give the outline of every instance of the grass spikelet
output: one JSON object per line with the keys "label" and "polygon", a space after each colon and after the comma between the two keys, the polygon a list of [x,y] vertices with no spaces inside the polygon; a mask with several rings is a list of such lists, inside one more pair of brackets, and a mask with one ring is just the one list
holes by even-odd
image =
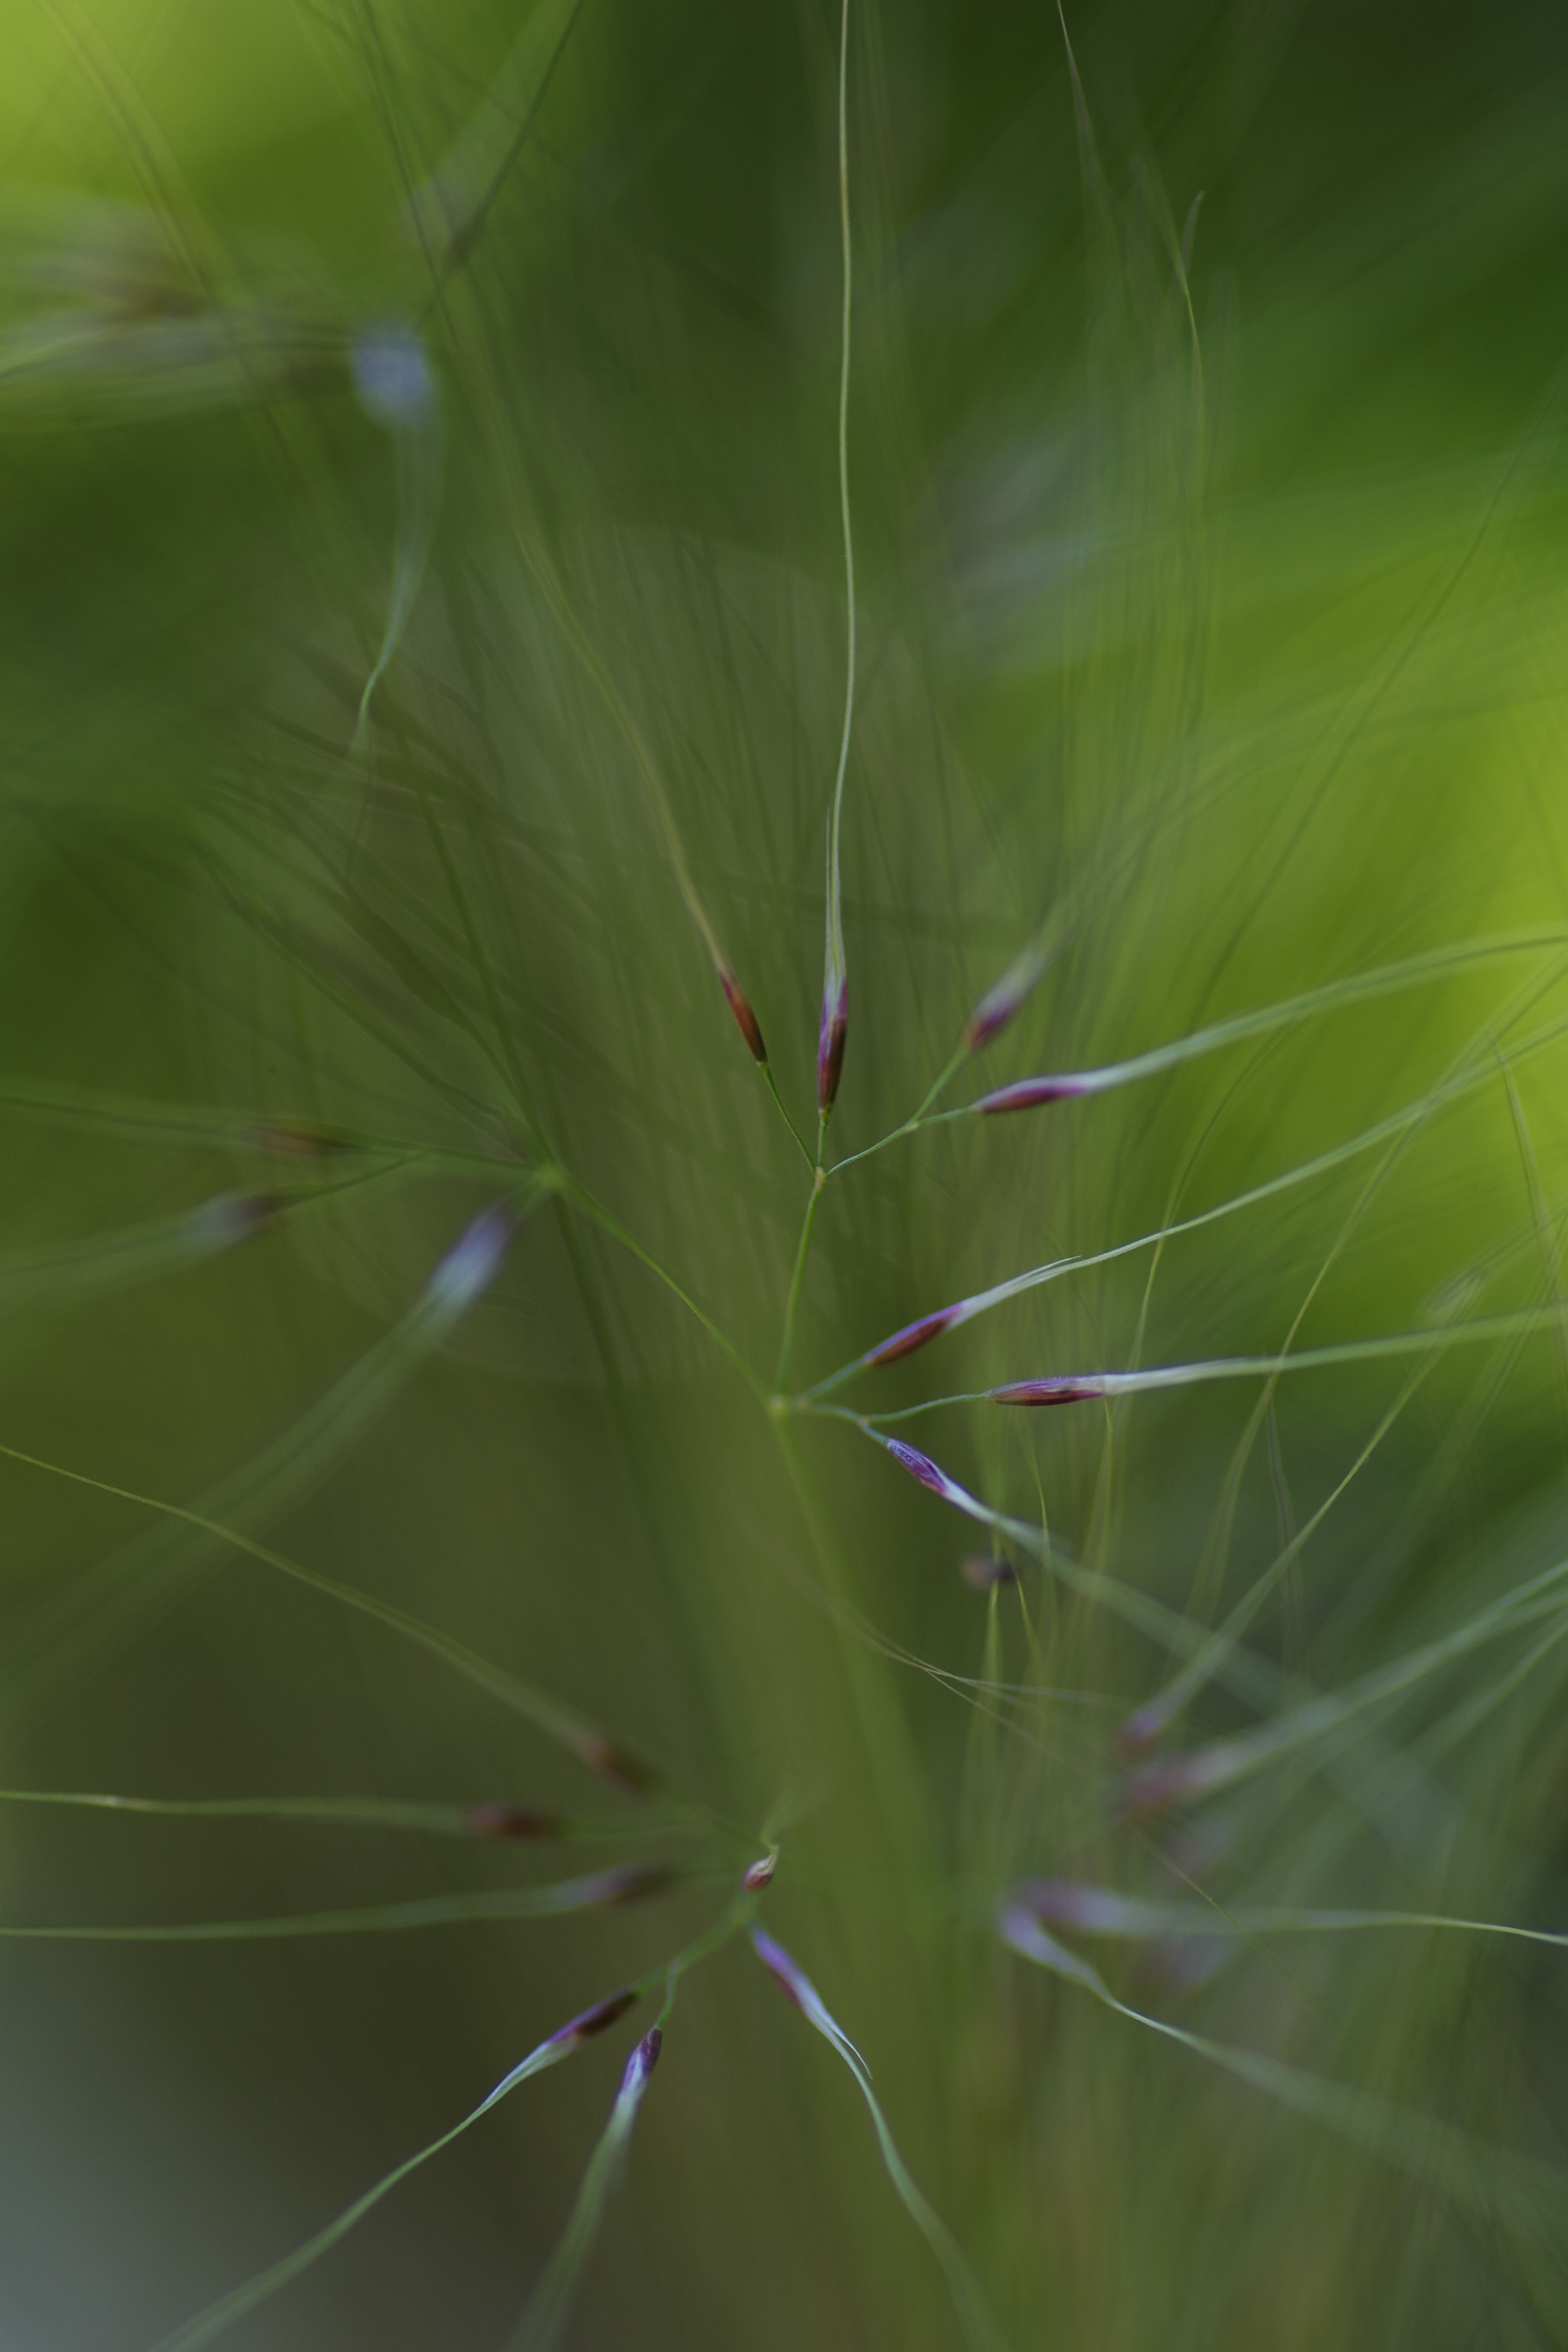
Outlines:
{"label": "grass spikelet", "polygon": [[510,2340],[513,2352],[548,2352],[562,2340],[581,2274],[626,2155],[637,2116],[662,2047],[662,2030],[657,2024],[638,2043],[627,2061],[609,2120],[589,2162],[569,2222],[535,2291],[523,2321]]}
{"label": "grass spikelet", "polygon": [[1016,1015],[1049,966],[1049,956],[1041,942],[1030,942],[975,1006],[964,1028],[962,1050],[969,1055],[983,1051]]}
{"label": "grass spikelet", "polygon": [[752,1938],[756,1953],[789,2000],[830,2044],[850,2072],[870,2113],[883,2162],[897,2194],[939,2263],[965,2343],[975,2352],[1002,2352],[1003,2339],[963,2250],[910,2176],[899,2151],[875,2093],[868,2066],[823,2002],[810,1980],[787,1951],[762,1929],[752,1928]]}
{"label": "grass spikelet", "polygon": [[455,2126],[398,2165],[309,2241],[161,2340],[154,2352],[198,2352],[291,2283],[333,2248],[367,2213],[406,2178],[449,2146],[523,2083],[557,2063],[618,2021],[637,2000],[638,1993],[628,1987],[589,2008],[556,2030],[506,2074],[478,2105]]}
{"label": "grass spikelet", "polygon": [[419,336],[411,327],[394,325],[367,328],[353,341],[350,360],[359,404],[391,437],[395,459],[397,514],[395,553],[387,616],[377,654],[359,699],[355,741],[363,741],[374,697],[405,635],[427,564],[439,514],[443,436],[441,410],[436,380]]}

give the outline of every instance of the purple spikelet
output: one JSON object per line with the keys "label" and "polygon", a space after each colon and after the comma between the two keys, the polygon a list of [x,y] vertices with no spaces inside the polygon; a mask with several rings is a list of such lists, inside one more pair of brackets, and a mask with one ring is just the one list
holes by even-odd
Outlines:
{"label": "purple spikelet", "polygon": [[1026,1882],[1014,1890],[1013,1901],[1042,1924],[1090,1935],[1145,1937],[1159,1933],[1168,1921],[1168,1910],[1161,1906],[1143,1903],[1108,1888],[1061,1879],[1044,1878]]}
{"label": "purple spikelet", "polygon": [[426,1300],[443,1315],[459,1316],[488,1288],[499,1269],[517,1225],[516,1214],[506,1205],[496,1202],[475,1219],[434,1270],[426,1288]]}
{"label": "purple spikelet", "polygon": [[623,2077],[620,2095],[623,2100],[633,2101],[639,2098],[658,2062],[662,2045],[662,2032],[656,2025],[638,2043],[628,2060]]}
{"label": "purple spikelet", "polygon": [[963,1318],[963,1306],[952,1306],[931,1313],[901,1328],[865,1355],[860,1361],[868,1368],[898,1360],[922,1347]]}
{"label": "purple spikelet", "polygon": [[826,1121],[832,1110],[838,1091],[847,1041],[847,978],[830,974],[824,993],[817,1062],[817,1095],[819,1117]]}
{"label": "purple spikelet", "polygon": [[1228,1780],[1240,1765],[1242,1752],[1235,1743],[1220,1743],[1211,1748],[1189,1751],[1146,1766],[1128,1775],[1118,1792],[1117,1811],[1123,1818],[1162,1811],[1170,1806],[1199,1798]]}
{"label": "purple spikelet", "polygon": [[1026,1407],[1041,1407],[1100,1399],[1105,1394],[1104,1387],[1092,1381],[1071,1377],[1058,1376],[1038,1378],[1004,1385],[987,1391],[990,1402]]}
{"label": "purple spikelet", "polygon": [[563,2051],[573,2049],[607,2029],[636,2004],[640,1996],[635,1989],[626,1988],[600,2001],[570,2021],[549,2038],[548,2048]]}
{"label": "purple spikelet", "polygon": [[814,2016],[822,2005],[814,1987],[790,1955],[772,1937],[760,1928],[752,1928],[752,1938],[757,1954],[792,2003],[806,2016]]}
{"label": "purple spikelet", "polygon": [[1165,1726],[1165,1716],[1157,1705],[1152,1704],[1136,1710],[1125,1719],[1117,1735],[1117,1745],[1121,1754],[1130,1759],[1136,1758],[1148,1749],[1160,1736]]}
{"label": "purple spikelet", "polygon": [[1075,1097],[1086,1091],[1082,1084],[1069,1077],[1031,1077],[1008,1085],[979,1098],[972,1107],[978,1113],[990,1115],[1032,1108]]}
{"label": "purple spikelet", "polygon": [[621,1865],[582,1882],[584,1904],[616,1906],[649,1898],[669,1888],[677,1874],[669,1864],[658,1864]]}
{"label": "purple spikelet", "polygon": [[963,1508],[971,1508],[972,1497],[928,1456],[918,1449],[900,1440],[885,1438],[881,1442],[902,1468],[938,1496]]}
{"label": "purple spikelet", "polygon": [[973,1055],[986,1046],[1014,1017],[1047,968],[1047,959],[1037,944],[1026,949],[974,1008],[966,1025],[963,1040],[965,1050]]}
{"label": "purple spikelet", "polygon": [[950,1483],[935,1463],[918,1449],[901,1441],[889,1438],[885,1443],[893,1458],[911,1475],[933,1491],[942,1494]]}

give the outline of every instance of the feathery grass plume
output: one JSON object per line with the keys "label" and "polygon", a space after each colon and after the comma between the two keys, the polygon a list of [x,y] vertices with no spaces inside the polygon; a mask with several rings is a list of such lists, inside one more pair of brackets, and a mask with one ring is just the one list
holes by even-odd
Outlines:
{"label": "feathery grass plume", "polygon": [[548,2352],[562,2340],[580,2277],[609,2199],[624,2164],[638,2111],[662,2048],[662,2030],[657,2024],[638,2043],[627,2062],[608,2122],[589,2162],[568,2224],[535,2291],[522,2322],[510,2340],[511,2352]]}
{"label": "feathery grass plume", "polygon": [[640,1998],[637,1989],[626,1988],[586,2009],[553,2032],[500,2080],[484,2099],[455,2126],[398,2165],[304,2244],[200,2313],[157,2345],[156,2352],[198,2352],[289,2284],[334,2246],[396,2186],[451,2144],[525,2081],[556,2064],[617,2021]]}
{"label": "feathery grass plume", "polygon": [[[1568,2105],[1557,1830],[1568,1646],[1559,1230],[1568,1192],[1557,647],[1567,616],[1550,306],[1516,302],[1564,225],[1560,57],[1529,10],[1412,40],[1350,8],[1325,44],[1279,13],[1121,7],[1070,26],[1006,5],[958,41],[931,9],[771,11],[761,48],[715,0],[231,5],[219,39],[142,39],[123,10],[23,2],[7,51],[11,176],[106,195],[0,247],[0,430],[9,463],[0,827],[0,1441],[5,1526],[0,1920],[190,1924],[225,1948],[13,1953],[11,2126],[0,2331],[140,2340],[300,2237],[496,2080],[515,2013],[564,2016],[666,1916],[616,1907],[637,1857],[725,1936],[772,1899],[764,1790],[810,1793],[793,1869],[801,1939],[900,1956],[869,1997],[905,2146],[942,2149],[965,2243],[1019,2342],[1442,2352],[1568,2342],[1562,2198],[1510,2156],[1551,2151]],[[689,2099],[712,2093],[722,2159],[637,2164],[592,2326],[653,2352],[855,2333],[925,2352],[957,2332],[829,2071],[792,2038],[748,2081],[744,2003],[694,2005]],[[394,2255],[316,2270],[235,2335],[482,2342],[542,2183],[567,2213],[595,2125],[567,2083],[384,2215]],[[840,996],[857,931],[855,1143],[804,1202],[724,1028],[765,1068],[762,1006]],[[1001,1889],[1119,1997],[1253,2055],[1216,2063],[1024,1974],[987,1926]],[[394,441],[420,414],[413,337],[440,407],[440,513],[420,571],[418,480],[393,532]],[[581,1868],[605,1895],[551,1932],[401,1933],[500,1915]],[[1187,1668],[1187,1711],[1142,1779],[1116,1728]],[[856,469],[850,518],[839,262],[852,130]],[[835,374],[848,611],[818,557]],[[485,1228],[421,1286],[484,1201],[542,1210],[502,1264]],[[853,1371],[878,1384],[849,1446],[813,1423]],[[288,1200],[248,1251],[244,1208],[186,1229],[192,1202]],[[1136,152],[1089,122],[1110,56]],[[194,1794],[70,1807],[53,1782]],[[376,656],[371,774],[345,750]],[[914,1507],[887,1465],[966,1515],[965,1530]],[[333,2187],[301,2223],[301,2150]]]}
{"label": "feathery grass plume", "polygon": [[900,2199],[938,2262],[965,2342],[973,2352],[1002,2352],[1003,2340],[980,2286],[960,2245],[910,2174],[898,2149],[872,2085],[869,2067],[821,2000],[810,1979],[784,1948],[759,1927],[752,1928],[752,1941],[760,1959],[791,2002],[834,2049],[851,2074],[870,2113],[885,2168]]}

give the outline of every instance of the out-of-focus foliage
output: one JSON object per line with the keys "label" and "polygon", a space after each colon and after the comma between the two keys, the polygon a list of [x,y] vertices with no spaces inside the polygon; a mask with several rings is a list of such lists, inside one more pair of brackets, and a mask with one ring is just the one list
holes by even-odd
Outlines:
{"label": "out-of-focus foliage", "polygon": [[[843,706],[837,8],[811,0],[13,0],[0,86],[0,1496],[5,1510],[0,1773],[8,1790],[156,1798],[169,1813],[0,1801],[1,2338],[29,2346],[149,2346],[326,2225],[591,2003],[646,1977],[644,2007],[524,2083],[235,2329],[237,2345],[500,2345],[577,2296],[567,2341],[629,2346],[1155,2347],[1539,2346],[1568,2333],[1568,1950],[1489,1928],[1568,1929],[1564,1801],[1568,828],[1563,817],[1565,28],[1554,11],[1098,4],[850,0],[847,113],[856,287],[847,436],[859,646],[841,845],[849,1039],[820,1198],[737,1029],[714,960],[755,1009],[784,1108],[814,1142],[825,850]],[[894,1426],[1008,1530],[947,1507],[856,1420],[1017,1381],[1325,1350],[1331,1362],[1023,1411],[960,1401]],[[890,1131],[1020,1078],[1098,1068],[1346,980],[1421,965],[1089,1098]],[[756,1909],[811,1982],[810,2035],[737,1933],[683,1975],[656,2074],[626,2068],[672,1956]],[[805,1394],[911,1321],[1041,1267],[1053,1276],[805,1405],[771,1398],[798,1264],[789,1390]],[[7,1942],[14,1931],[312,1920],[331,1932]],[[949,1067],[976,1004],[1021,956],[1037,984],[985,1049]],[[773,1883],[729,1914],[742,1867],[776,1843]],[[885,2171],[857,2052],[907,2173]]]}

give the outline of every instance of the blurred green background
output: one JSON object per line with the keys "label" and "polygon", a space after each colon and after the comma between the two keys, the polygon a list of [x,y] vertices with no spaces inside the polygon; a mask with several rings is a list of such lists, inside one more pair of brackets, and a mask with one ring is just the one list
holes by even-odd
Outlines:
{"label": "blurred green background", "polygon": [[[1017,1018],[943,1099],[1113,1059],[1411,956],[1531,939],[1098,1099],[937,1126],[835,1177],[824,1189],[803,1283],[795,1375],[828,1375],[906,1322],[1026,1269],[1153,1234],[1330,1153],[1414,1107],[1379,1142],[1253,1206],[1038,1288],[844,1394],[879,1411],[1005,1381],[1440,1332],[1455,1318],[1539,1313],[1541,1328],[1259,1383],[1194,1388],[1038,1416],[958,1405],[905,1433],[987,1506],[1071,1549],[1065,1580],[1030,1563],[989,1600],[959,1575],[983,1530],[839,1421],[770,1418],[700,1318],[771,1387],[810,1178],[725,1010],[647,772],[667,796],[692,885],[762,1023],[785,1103],[813,1119],[825,845],[844,689],[845,600],[837,499],[838,13],[817,1],[9,0],[0,81],[0,1775],[11,1790],[559,1805],[609,1842],[539,1849],[384,1828],[0,1804],[0,1928],[256,1920],[543,1883],[650,1853],[690,1864],[657,1901],[537,1920],[202,1944],[0,1940],[0,2341],[146,2347],[287,2250],[447,2126],[545,2033],[677,1951],[776,1833],[779,1935],[864,2053],[910,2168],[966,2251],[1015,2347],[1555,2346],[1568,2340],[1568,2009],[1563,1953],[1442,1929],[1351,1929],[1092,1956],[1124,2001],[1318,2084],[1319,2113],[1111,2013],[1001,1947],[997,1901],[1022,1877],[1248,1906],[1565,1921],[1567,1619],[1552,1593],[1206,1803],[1129,1816],[1126,1717],[1167,1686],[1173,1663],[1094,1580],[1152,1596],[1191,1627],[1220,1626],[1250,1592],[1245,1690],[1222,1675],[1167,1735],[1173,1754],[1357,1692],[1567,1553],[1563,982],[1568,976],[1568,819],[1563,800],[1567,23],[1559,10],[850,1],[847,121],[856,273],[847,445],[858,586],[858,694],[844,806],[850,1034],[830,1159],[867,1148],[909,1116],[984,992],[1032,938],[1047,971]],[[852,2084],[778,1995],[742,1938],[683,1987],[628,2162],[584,2277],[570,2342],[649,2347],[942,2347],[963,2340]],[[635,2021],[520,2091],[234,2332],[235,2344],[296,2347],[506,2344],[571,2210]],[[128,1494],[178,1505],[415,1614],[646,1757],[687,1819],[601,1784],[438,1659]],[[489,1202],[517,1196],[542,1137],[581,1191],[536,1197],[486,1295],[437,1332],[416,1303],[443,1253]]]}

